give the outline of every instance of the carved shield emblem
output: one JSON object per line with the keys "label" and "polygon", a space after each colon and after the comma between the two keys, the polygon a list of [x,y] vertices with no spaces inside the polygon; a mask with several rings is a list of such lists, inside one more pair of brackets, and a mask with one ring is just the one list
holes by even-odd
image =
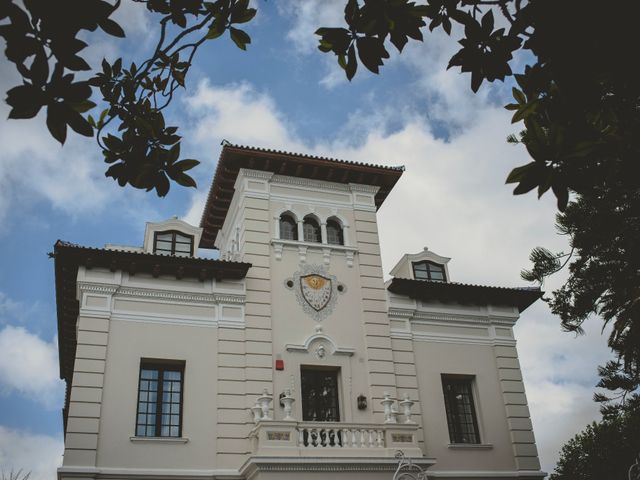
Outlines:
{"label": "carved shield emblem", "polygon": [[323,276],[316,274],[311,274],[309,275],[300,276],[300,283],[302,295],[305,301],[317,312],[318,312],[327,306],[331,298],[332,290],[332,280]]}

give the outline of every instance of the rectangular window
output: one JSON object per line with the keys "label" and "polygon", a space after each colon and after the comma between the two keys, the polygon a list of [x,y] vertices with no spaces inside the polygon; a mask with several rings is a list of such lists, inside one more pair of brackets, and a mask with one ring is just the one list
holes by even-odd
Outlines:
{"label": "rectangular window", "polygon": [[185,257],[193,256],[193,242],[194,240],[192,236],[182,234],[176,231],[168,231],[166,232],[156,232],[154,235],[154,253]]}
{"label": "rectangular window", "polygon": [[417,280],[428,280],[433,281],[446,282],[446,277],[445,273],[444,266],[427,261],[423,261],[421,262],[415,262],[411,265],[413,265],[414,277]]}
{"label": "rectangular window", "polygon": [[184,361],[142,360],[140,367],[137,414],[136,421],[136,436],[145,437],[180,437],[182,433],[182,411],[183,391]]}
{"label": "rectangular window", "polygon": [[446,413],[451,444],[480,444],[480,439],[478,425],[472,391],[473,377],[451,376],[442,375],[442,382]]}
{"label": "rectangular window", "polygon": [[340,422],[340,415],[338,389],[338,379],[339,369],[335,368],[331,368],[303,367],[301,369],[301,381],[303,421],[317,421]]}

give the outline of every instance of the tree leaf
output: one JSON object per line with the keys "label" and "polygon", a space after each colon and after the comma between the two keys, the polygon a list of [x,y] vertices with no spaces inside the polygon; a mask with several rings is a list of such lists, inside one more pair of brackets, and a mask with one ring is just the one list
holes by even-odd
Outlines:
{"label": "tree leaf", "polygon": [[246,50],[246,45],[252,42],[248,34],[242,30],[233,27],[229,27],[230,33],[231,38],[238,48],[243,49],[241,50]]}
{"label": "tree leaf", "polygon": [[112,36],[121,38],[125,38],[125,33],[121,26],[118,23],[108,18],[102,21],[99,25],[102,30],[106,33]]}
{"label": "tree leaf", "polygon": [[53,103],[48,106],[46,124],[52,136],[62,144],[65,143],[67,131],[67,125],[62,111],[60,107],[57,103]]}
{"label": "tree leaf", "polygon": [[348,59],[346,67],[346,75],[349,81],[351,81],[355,74],[357,70],[357,65],[358,67],[355,50],[355,46],[353,44],[349,47],[348,54]]}
{"label": "tree leaf", "polygon": [[183,172],[191,169],[195,167],[200,164],[200,161],[193,159],[185,159],[175,163],[174,166],[176,169]]}
{"label": "tree leaf", "polygon": [[178,173],[174,178],[175,181],[182,186],[186,187],[190,187],[197,188],[197,185],[194,179],[190,176],[184,173]]}

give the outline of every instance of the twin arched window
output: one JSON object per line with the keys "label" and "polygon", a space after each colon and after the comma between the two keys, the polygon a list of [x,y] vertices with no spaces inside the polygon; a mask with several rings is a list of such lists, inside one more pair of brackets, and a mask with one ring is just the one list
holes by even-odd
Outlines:
{"label": "twin arched window", "polygon": [[[286,240],[298,240],[298,232],[297,223],[293,215],[289,212],[286,212],[281,215],[279,220],[280,234],[280,238]],[[307,215],[303,221],[303,239],[305,242],[318,243],[322,243],[322,235],[320,226],[317,219],[312,215]],[[344,245],[344,235],[342,226],[338,219],[332,217],[327,220],[326,228],[327,234],[327,243],[334,245]]]}

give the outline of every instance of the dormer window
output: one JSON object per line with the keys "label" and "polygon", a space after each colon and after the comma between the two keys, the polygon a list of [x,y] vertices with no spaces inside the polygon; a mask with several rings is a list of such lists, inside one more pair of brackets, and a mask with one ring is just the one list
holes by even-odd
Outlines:
{"label": "dormer window", "polygon": [[159,254],[187,257],[193,256],[194,237],[177,231],[165,231],[161,232],[156,232],[154,236],[154,245],[153,252]]}
{"label": "dormer window", "polygon": [[332,218],[327,220],[326,228],[327,232],[327,243],[335,245],[344,245],[344,239],[343,230],[341,224],[335,219]]}
{"label": "dormer window", "polygon": [[280,216],[279,224],[280,232],[280,239],[289,240],[298,240],[298,236],[297,223],[293,217],[289,213],[285,213]]}
{"label": "dormer window", "polygon": [[414,278],[417,280],[425,280],[445,282],[446,278],[445,270],[443,265],[428,261],[423,261],[421,262],[415,262],[411,265],[413,265]]}
{"label": "dormer window", "polygon": [[303,227],[304,241],[308,242],[319,243],[322,241],[321,236],[321,230],[319,225],[315,218],[311,216],[308,216],[304,218]]}

